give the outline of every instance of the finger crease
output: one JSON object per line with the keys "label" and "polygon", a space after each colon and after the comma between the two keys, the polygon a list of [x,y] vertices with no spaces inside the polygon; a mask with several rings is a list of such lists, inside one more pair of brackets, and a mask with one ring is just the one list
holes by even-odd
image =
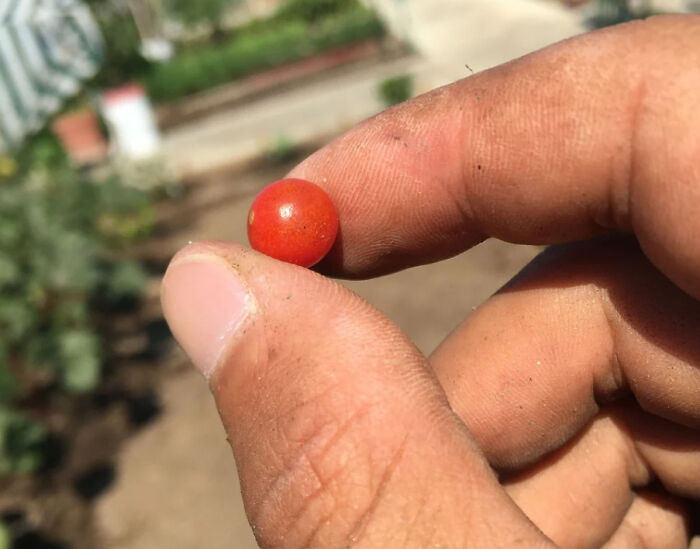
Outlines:
{"label": "finger crease", "polygon": [[382,476],[369,505],[356,522],[350,531],[347,547],[354,545],[364,534],[374,515],[401,460],[404,454],[407,443],[407,436],[406,436],[395,453],[385,470]]}
{"label": "finger crease", "polygon": [[638,176],[639,156],[638,136],[647,89],[646,83],[643,79],[635,88],[632,93],[632,102],[630,122],[630,130],[627,175],[625,182],[620,193],[621,199],[617,199],[614,195],[615,190],[613,185],[612,207],[615,222],[617,227],[623,230],[634,229],[631,214],[633,204],[633,192]]}
{"label": "finger crease", "polygon": [[605,383],[606,379],[596,379],[596,375],[594,372],[593,391],[593,398],[598,408],[609,402],[617,399],[628,392],[629,385],[625,374],[623,362],[621,360],[618,351],[617,332],[616,323],[613,310],[606,291],[604,288],[596,287],[597,291],[596,294],[600,307],[602,316],[607,327],[611,346],[611,353],[607,367],[611,383]]}

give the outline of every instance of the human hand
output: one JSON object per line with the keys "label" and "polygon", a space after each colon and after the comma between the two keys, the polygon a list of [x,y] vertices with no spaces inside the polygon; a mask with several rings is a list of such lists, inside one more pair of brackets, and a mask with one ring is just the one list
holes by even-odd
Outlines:
{"label": "human hand", "polygon": [[582,36],[410,101],[364,123],[307,159],[291,173],[324,186],[339,210],[342,236],[320,269],[330,274],[364,278],[450,257],[491,236],[516,243],[555,244],[458,327],[429,359],[423,356],[391,321],[346,289],[316,273],[276,261],[232,243],[192,244],[174,258],[163,283],[163,307],[173,332],[210,383],[236,458],[247,512],[257,538],[263,547],[552,547],[686,547],[692,506],[700,497],[700,130],[700,16],[658,18]]}

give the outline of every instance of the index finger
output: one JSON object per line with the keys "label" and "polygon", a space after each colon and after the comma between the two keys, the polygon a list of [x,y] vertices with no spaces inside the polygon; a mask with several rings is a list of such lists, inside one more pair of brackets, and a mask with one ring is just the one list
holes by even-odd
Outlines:
{"label": "index finger", "polygon": [[651,260],[682,288],[700,297],[700,249],[696,239],[700,231],[700,119],[700,16],[671,16],[654,18],[580,36],[417,98],[361,124],[304,161],[291,174],[322,184],[336,202],[341,218],[341,236],[321,269],[345,277],[367,277],[442,259],[461,252],[490,236],[517,243],[546,244],[580,239],[611,230],[634,232]]}

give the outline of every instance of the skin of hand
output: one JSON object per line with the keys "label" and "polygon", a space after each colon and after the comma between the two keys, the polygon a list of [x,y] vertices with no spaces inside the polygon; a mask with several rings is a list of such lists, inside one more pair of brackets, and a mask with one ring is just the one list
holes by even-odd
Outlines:
{"label": "skin of hand", "polygon": [[370,277],[454,256],[490,237],[517,243],[553,245],[459,326],[430,357],[424,357],[391,321],[351,292],[318,273],[278,262],[236,244],[210,242],[191,245],[176,255],[165,276],[162,293],[164,311],[175,336],[210,383],[237,462],[248,517],[261,547],[382,548],[463,547],[686,548],[700,496],[700,39],[700,16],[667,16],[585,34],[417,98],[366,121],[308,158],[289,175],[319,182],[334,200],[341,218],[341,237],[318,271],[351,278]]}

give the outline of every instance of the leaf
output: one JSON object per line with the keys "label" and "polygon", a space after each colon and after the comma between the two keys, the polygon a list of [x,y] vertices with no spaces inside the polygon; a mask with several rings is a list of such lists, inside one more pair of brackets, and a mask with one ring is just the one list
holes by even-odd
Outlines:
{"label": "leaf", "polygon": [[43,235],[39,244],[39,252],[32,255],[31,265],[35,273],[47,282],[47,287],[61,291],[71,291],[88,292],[98,283],[98,275],[95,263],[97,256],[97,246],[87,235],[83,235],[75,231],[61,231],[57,229],[54,235]]}
{"label": "leaf", "polygon": [[56,350],[55,333],[51,330],[44,330],[33,333],[21,347],[22,365],[25,370],[30,371],[38,371],[47,370],[51,372],[51,379],[54,379],[56,373],[60,366],[60,361]]}
{"label": "leaf", "polygon": [[41,466],[43,460],[42,447],[46,437],[46,431],[42,425],[32,420],[23,414],[6,409],[0,408],[0,472],[9,473],[20,473],[31,472]]}
{"label": "leaf", "polygon": [[148,280],[148,276],[144,269],[138,263],[131,261],[124,261],[112,266],[111,271],[108,277],[106,290],[107,296],[110,300],[116,300],[139,295],[143,290]]}
{"label": "leaf", "polygon": [[0,549],[11,549],[11,539],[10,534],[7,528],[4,524],[0,523]]}
{"label": "leaf", "polygon": [[84,326],[89,324],[90,320],[90,313],[87,302],[84,298],[78,298],[76,299],[65,299],[55,304],[51,316],[51,320],[58,328],[62,329],[73,328],[77,326]]}
{"label": "leaf", "polygon": [[33,327],[36,315],[31,306],[27,301],[20,296],[15,297],[3,296],[0,300],[0,343],[4,343],[9,345],[17,343],[27,335]]}
{"label": "leaf", "polygon": [[17,382],[10,370],[7,353],[6,349],[0,343],[0,405],[10,400],[15,394],[17,390]]}
{"label": "leaf", "polygon": [[77,393],[84,392],[94,389],[98,384],[101,367],[101,362],[99,341],[95,334],[81,329],[60,334],[59,349],[62,366],[62,384],[68,391]]}
{"label": "leaf", "polygon": [[20,268],[15,259],[5,252],[0,252],[0,287],[16,283],[20,281],[22,274]]}

